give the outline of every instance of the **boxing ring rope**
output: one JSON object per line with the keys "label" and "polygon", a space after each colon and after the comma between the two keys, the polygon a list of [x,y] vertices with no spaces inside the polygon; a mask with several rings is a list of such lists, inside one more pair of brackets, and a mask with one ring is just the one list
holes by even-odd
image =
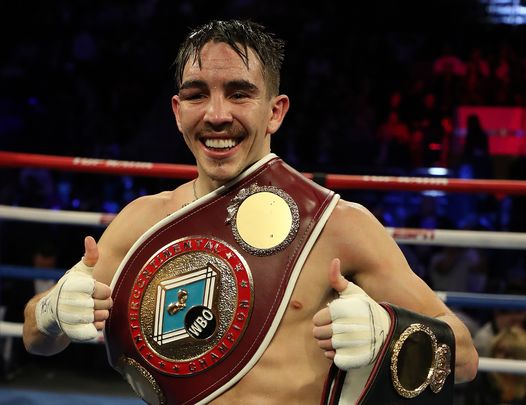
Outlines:
{"label": "boxing ring rope", "polygon": [[499,359],[495,358],[481,357],[479,360],[478,370],[484,372],[500,372],[505,373],[522,375],[526,375],[526,360]]}
{"label": "boxing ring rope", "polygon": [[[521,295],[505,294],[493,294],[475,293],[444,291],[434,291],[440,299],[450,306],[493,309],[526,309],[526,297]],[[40,268],[12,265],[0,265],[0,278],[26,279],[29,280],[35,279],[58,280],[65,274],[66,269],[44,268]]]}
{"label": "boxing ring rope", "polygon": [[[12,322],[0,321],[0,337],[10,337],[21,338],[23,331],[23,323],[18,323]],[[81,343],[95,344],[99,344],[104,343],[104,336],[101,330],[98,334],[99,335],[95,338]]]}
{"label": "boxing ring rope", "polygon": [[[314,173],[303,173],[306,177],[314,180],[331,189],[355,189],[413,191],[435,190],[440,191],[470,193],[519,194],[526,195],[526,182],[517,180],[452,179],[448,178],[418,177],[389,176],[353,175]],[[98,159],[91,158],[58,156],[20,153],[0,151],[0,167],[33,167],[95,173],[129,175],[190,179],[196,177],[197,173],[196,167],[191,165]]]}
{"label": "boxing ring rope", "polygon": [[[526,233],[508,232],[431,229],[386,227],[387,232],[399,243],[408,244],[488,248],[517,249],[526,249]],[[0,219],[48,223],[55,223],[77,225],[104,226],[108,225],[116,214],[79,211],[53,210],[38,208],[16,207],[0,205]]]}
{"label": "boxing ring rope", "polygon": [[[526,195],[526,182],[515,180],[476,180],[439,178],[354,175],[302,173],[307,177],[333,189],[361,189],[395,191],[415,191],[436,190],[450,192],[507,194]],[[187,165],[125,161],[17,153],[0,151],[0,167],[36,167],[61,170],[108,174],[162,177],[181,179],[191,179],[197,176],[196,166]],[[526,249],[526,233],[458,230],[440,230],[386,227],[386,229],[398,243],[428,245],[471,247],[499,249]],[[114,214],[72,211],[57,211],[37,208],[15,207],[0,205],[0,219],[67,224],[95,226],[107,226],[114,217]],[[436,291],[437,295],[449,306],[465,306],[481,308],[515,308],[526,309],[526,297],[515,295],[483,294]],[[0,266],[0,277],[59,279],[65,271],[60,269],[37,269],[19,266]],[[479,358],[479,371],[503,372],[526,375],[526,361],[506,359]],[[22,337],[22,324],[0,321],[0,336]],[[102,333],[89,343],[103,343]]]}
{"label": "boxing ring rope", "polygon": [[47,223],[54,223],[75,225],[104,226],[108,225],[114,218],[115,214],[78,211],[73,211],[61,210],[61,211],[37,208],[17,207],[0,205],[0,218],[12,220]]}
{"label": "boxing ring rope", "polygon": [[169,164],[145,162],[112,160],[78,157],[70,157],[47,155],[20,153],[0,151],[0,167],[32,167],[93,173],[165,177],[183,179],[190,179],[196,177],[197,173],[196,167],[191,165],[175,164]]}

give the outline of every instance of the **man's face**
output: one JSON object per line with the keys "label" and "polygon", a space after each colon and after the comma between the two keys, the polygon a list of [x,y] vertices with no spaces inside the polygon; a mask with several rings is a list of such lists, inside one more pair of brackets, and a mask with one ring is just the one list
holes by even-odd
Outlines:
{"label": "man's face", "polygon": [[284,96],[269,97],[263,77],[261,64],[253,51],[249,49],[249,64],[248,68],[237,54],[227,44],[210,42],[204,46],[201,52],[202,68],[191,57],[184,69],[181,87],[178,95],[173,97],[172,104],[178,127],[196,159],[200,177],[208,178],[209,186],[218,187],[238,175],[244,169],[270,152],[270,135],[278,129],[288,108],[288,98]]}

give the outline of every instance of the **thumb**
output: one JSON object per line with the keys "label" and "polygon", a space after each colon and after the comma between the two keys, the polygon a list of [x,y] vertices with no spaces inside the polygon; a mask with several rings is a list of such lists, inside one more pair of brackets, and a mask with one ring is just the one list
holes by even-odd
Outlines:
{"label": "thumb", "polygon": [[352,282],[348,282],[348,284],[345,290],[346,291],[340,292],[340,296],[347,297],[349,297],[353,295],[356,296],[360,295],[368,297],[368,294],[360,287],[356,284]]}
{"label": "thumb", "polygon": [[87,236],[84,241],[85,252],[82,260],[85,265],[91,267],[95,266],[97,262],[99,254],[98,249],[96,242],[93,237]]}
{"label": "thumb", "polygon": [[340,294],[348,287],[349,281],[344,278],[341,274],[340,268],[341,264],[340,263],[340,259],[335,258],[330,262],[329,272],[328,274],[330,286]]}
{"label": "thumb", "polygon": [[331,261],[329,272],[329,281],[332,288],[338,292],[340,296],[344,296],[347,297],[353,295],[367,295],[358,285],[345,279],[341,273],[340,266],[340,261],[337,257]]}

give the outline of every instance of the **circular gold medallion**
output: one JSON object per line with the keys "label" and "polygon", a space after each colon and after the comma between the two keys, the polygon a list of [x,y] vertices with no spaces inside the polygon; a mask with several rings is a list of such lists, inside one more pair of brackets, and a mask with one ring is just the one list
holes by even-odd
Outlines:
{"label": "circular gold medallion", "polygon": [[273,248],[281,244],[288,236],[292,227],[292,213],[290,208],[286,201],[278,195],[270,192],[261,192],[252,195],[245,199],[238,209],[236,220],[237,225],[237,229],[241,238],[248,244],[257,249],[268,249]]}
{"label": "circular gold medallion", "polygon": [[270,186],[260,186],[253,184],[239,193],[234,199],[228,210],[230,215],[226,222],[231,222],[233,234],[236,240],[245,250],[254,255],[260,256],[271,255],[285,248],[294,238],[299,227],[299,211],[297,205],[289,195],[279,188]]}

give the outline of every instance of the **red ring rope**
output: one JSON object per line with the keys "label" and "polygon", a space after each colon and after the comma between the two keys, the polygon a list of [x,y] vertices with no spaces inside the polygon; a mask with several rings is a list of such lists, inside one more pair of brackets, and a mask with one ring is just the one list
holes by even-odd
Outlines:
{"label": "red ring rope", "polygon": [[0,151],[0,166],[9,167],[35,167],[73,171],[114,174],[163,177],[186,179],[194,178],[197,174],[197,168],[191,165],[158,163],[131,161],[110,160],[93,158],[73,157],[8,152]]}
{"label": "red ring rope", "polygon": [[[451,192],[506,194],[526,194],[526,182],[517,180],[494,180],[478,179],[474,180],[422,177],[382,176],[331,174],[326,174],[324,186],[334,189],[398,190],[411,191],[437,190]],[[113,160],[20,153],[0,151],[0,166],[9,167],[36,167],[84,172],[175,178],[180,179],[191,179],[197,176],[197,168],[191,165]],[[314,177],[312,173],[304,173],[310,180]]]}

